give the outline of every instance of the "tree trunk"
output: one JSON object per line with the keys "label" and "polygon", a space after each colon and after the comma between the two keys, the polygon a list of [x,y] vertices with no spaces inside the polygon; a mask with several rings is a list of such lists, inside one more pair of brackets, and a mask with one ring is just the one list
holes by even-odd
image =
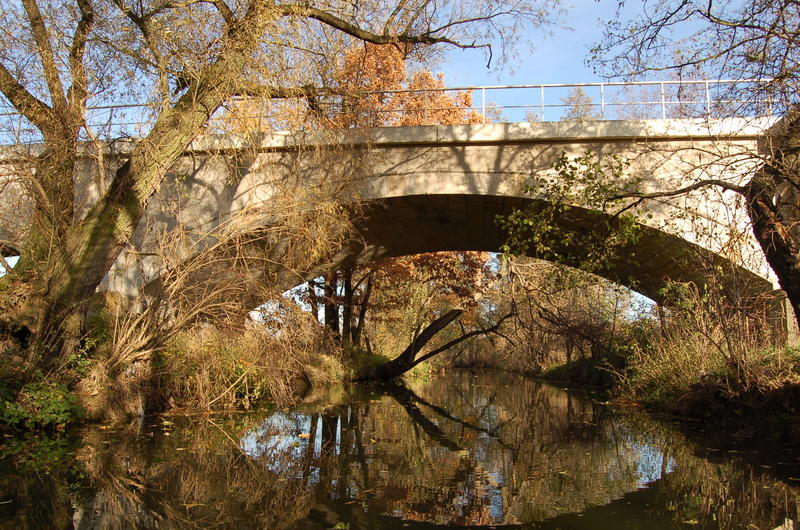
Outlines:
{"label": "tree trunk", "polygon": [[788,212],[790,217],[785,219],[786,211],[774,202],[777,192],[774,182],[782,177],[778,168],[767,164],[746,186],[745,191],[748,213],[752,223],[752,229],[770,265],[778,278],[781,288],[785,291],[796,320],[800,323],[800,244],[793,233],[793,229],[800,219],[793,219],[792,212]]}
{"label": "tree trunk", "polygon": [[428,326],[418,335],[414,338],[409,346],[395,359],[387,363],[366,369],[363,373],[357,375],[355,379],[358,380],[391,379],[399,376],[411,369],[414,365],[417,353],[439,332],[456,319],[464,312],[460,309],[453,309],[437,319]]}
{"label": "tree trunk", "polygon": [[420,334],[415,338],[402,354],[392,361],[375,367],[371,367],[356,376],[355,381],[376,380],[387,380],[400,376],[417,365],[445,351],[470,338],[491,333],[497,333],[502,323],[515,313],[511,312],[502,317],[493,325],[487,328],[474,330],[459,337],[417,358],[416,355],[433,336],[462,314],[463,310],[455,309],[450,311],[432,323]]}
{"label": "tree trunk", "polygon": [[356,348],[360,347],[361,339],[366,319],[366,313],[368,309],[372,290],[372,272],[370,272],[367,278],[367,283],[365,291],[360,303],[358,318],[357,324],[353,331],[352,338],[352,343]]}
{"label": "tree trunk", "polygon": [[325,325],[333,332],[336,337],[340,337],[339,305],[336,300],[338,287],[338,274],[335,270],[326,279],[324,287],[324,293],[325,297],[324,301]]}
{"label": "tree trunk", "polygon": [[309,303],[311,307],[312,314],[316,320],[319,318],[319,307],[318,298],[316,292],[316,282],[312,280],[307,282],[307,286],[309,291]]}
{"label": "tree trunk", "polygon": [[354,294],[352,282],[353,268],[348,268],[342,271],[343,281],[342,321],[342,334],[343,340],[347,343],[351,343],[353,335],[353,321],[352,317],[353,299]]}

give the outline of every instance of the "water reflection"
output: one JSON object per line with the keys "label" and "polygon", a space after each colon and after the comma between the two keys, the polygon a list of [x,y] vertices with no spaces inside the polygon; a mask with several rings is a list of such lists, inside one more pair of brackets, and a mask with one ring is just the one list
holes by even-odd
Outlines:
{"label": "water reflection", "polygon": [[662,477],[674,467],[670,458],[631,433],[592,401],[529,380],[502,378],[506,384],[497,385],[496,377],[461,374],[408,388],[397,384],[380,388],[381,394],[314,414],[276,414],[241,439],[244,452],[268,465],[288,465],[282,472],[313,486],[317,511],[333,512],[320,523],[326,529],[342,517],[341,505],[358,504],[363,510],[411,521],[421,521],[443,525],[485,525],[529,523],[607,503]]}
{"label": "water reflection", "polygon": [[694,455],[697,451],[680,436],[643,418],[618,416],[592,400],[526,379],[507,375],[452,373],[427,382],[371,388],[356,387],[321,402],[274,413],[174,419],[127,431],[93,430],[86,432],[80,448],[68,448],[67,457],[44,471],[24,450],[6,458],[0,476],[0,526],[19,528],[334,528],[444,528],[500,525],[531,528],[680,528],[684,527],[773,528],[796,516],[797,489],[763,474],[763,469],[722,458],[716,464]]}

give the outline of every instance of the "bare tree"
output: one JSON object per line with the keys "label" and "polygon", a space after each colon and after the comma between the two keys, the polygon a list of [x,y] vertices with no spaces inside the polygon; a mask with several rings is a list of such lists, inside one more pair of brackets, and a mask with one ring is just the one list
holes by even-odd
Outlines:
{"label": "bare tree", "polygon": [[[3,330],[23,329],[47,365],[57,354],[76,309],[91,296],[131,237],[145,209],[172,164],[224,104],[242,94],[267,99],[306,98],[311,109],[315,97],[331,93],[327,86],[329,68],[348,46],[356,42],[405,45],[420,53],[436,44],[490,50],[489,42],[512,43],[521,24],[544,24],[555,13],[552,2],[519,0],[446,2],[435,0],[344,2],[337,1],[303,2],[263,0],[209,0],[128,2],[124,0],[4,0],[0,12],[4,31],[0,39],[0,91],[3,100],[25,119],[43,145],[33,155],[26,189],[36,204],[19,264],[3,281],[0,309]],[[97,179],[104,183],[101,198],[83,213],[74,207],[78,153],[84,140],[114,139],[116,132],[92,127],[89,114],[92,106],[134,100],[151,104],[136,119],[147,122],[141,138],[135,141],[129,157],[119,167],[101,168]],[[5,296],[13,288],[16,296]]]}
{"label": "bare tree", "polygon": [[580,86],[571,89],[567,97],[561,99],[563,105],[567,107],[564,113],[563,119],[567,121],[576,121],[599,120],[600,114],[594,101]]}
{"label": "bare tree", "polygon": [[741,2],[722,0],[677,0],[659,1],[645,0],[641,14],[631,21],[620,16],[609,24],[605,39],[594,51],[594,61],[613,75],[636,76],[655,71],[672,70],[681,75],[699,68],[722,77],[737,79],[759,79],[753,83],[732,87],[726,98],[738,104],[731,107],[732,111],[749,115],[761,111],[765,102],[783,114],[783,121],[767,135],[764,152],[750,179],[742,184],[734,184],[721,178],[699,180],[681,188],[653,193],[625,194],[616,198],[649,199],[679,195],[708,187],[716,187],[741,194],[756,237],[794,310],[796,318],[800,320],[800,170],[797,147],[800,136],[800,115],[797,108],[800,76],[800,4],[791,0],[745,0]]}

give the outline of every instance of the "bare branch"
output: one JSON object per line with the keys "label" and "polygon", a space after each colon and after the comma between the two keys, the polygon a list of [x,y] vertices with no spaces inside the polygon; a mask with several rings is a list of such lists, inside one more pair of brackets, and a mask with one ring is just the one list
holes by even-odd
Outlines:
{"label": "bare branch", "polygon": [[186,0],[180,1],[166,0],[157,4],[150,10],[141,14],[141,18],[146,20],[162,13],[166,11],[184,8],[199,4],[208,4],[214,6],[228,25],[233,25],[236,21],[234,14],[230,7],[226,4],[224,0]]}
{"label": "bare branch", "polygon": [[213,0],[209,3],[215,7],[228,25],[230,26],[236,23],[236,19],[234,13],[224,0]]}
{"label": "bare branch", "polygon": [[[141,16],[134,13],[132,9],[125,4],[124,0],[113,0],[113,2],[118,8],[133,24],[140,32],[155,61],[159,79],[159,87],[163,105],[168,106],[170,102],[170,98],[169,79],[167,69],[167,62],[153,40],[153,36],[149,26],[149,21],[155,12],[152,12]],[[197,3],[193,0],[189,3]]]}
{"label": "bare branch", "polygon": [[21,0],[27,14],[33,36],[37,46],[37,50],[39,55],[54,108],[60,107],[65,108],[67,104],[61,80],[59,75],[53,50],[50,41],[49,35],[36,0]]}
{"label": "bare branch", "polygon": [[468,339],[475,336],[488,334],[497,332],[504,321],[514,315],[513,310],[500,318],[494,325],[487,328],[475,330],[465,334],[458,338],[453,340],[438,348],[418,358],[412,363],[411,368],[432,357],[439,354]]}
{"label": "bare branch", "polygon": [[650,199],[679,196],[689,192],[708,187],[718,187],[729,191],[733,191],[740,194],[744,194],[746,189],[745,186],[739,186],[723,180],[715,179],[703,179],[688,186],[672,190],[668,190],[656,192],[643,193],[637,192],[628,192],[609,197],[606,201],[615,201],[629,198]]}
{"label": "bare branch", "polygon": [[387,19],[383,29],[384,34],[388,34],[389,30],[393,24],[397,16],[405,7],[409,0],[400,0],[397,5],[393,11]]}
{"label": "bare branch", "polygon": [[12,271],[12,267],[11,266],[5,258],[1,252],[0,255],[0,266],[1,266],[5,269],[6,273],[10,273]]}
{"label": "bare branch", "polygon": [[281,12],[285,16],[300,16],[310,18],[318,21],[351,36],[372,44],[383,44],[402,43],[431,45],[436,44],[447,44],[464,49],[474,49],[487,48],[488,44],[466,44],[443,37],[435,37],[431,31],[418,35],[412,35],[408,33],[393,35],[387,33],[379,34],[366,30],[354,24],[323,10],[307,6],[292,4],[280,5]]}
{"label": "bare branch", "polygon": [[232,96],[243,96],[258,97],[274,99],[311,98],[323,96],[334,96],[332,95],[344,96],[352,93],[347,91],[324,87],[318,87],[307,85],[296,87],[286,87],[265,85],[243,81],[239,83],[238,88]]}
{"label": "bare branch", "polygon": [[81,17],[77,24],[69,54],[69,67],[72,80],[72,84],[68,90],[67,97],[71,105],[83,105],[88,91],[88,85],[86,69],[84,61],[84,57],[89,34],[94,23],[94,12],[90,0],[76,0],[81,13]]}
{"label": "bare branch", "polygon": [[0,64],[0,90],[8,99],[18,112],[27,118],[35,126],[44,132],[52,129],[53,113],[50,107],[30,93],[13,75],[4,65]]}

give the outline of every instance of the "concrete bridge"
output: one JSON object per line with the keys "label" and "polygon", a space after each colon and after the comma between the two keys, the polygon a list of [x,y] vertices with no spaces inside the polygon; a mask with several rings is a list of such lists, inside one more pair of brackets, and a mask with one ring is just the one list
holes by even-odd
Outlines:
{"label": "concrete bridge", "polygon": [[[552,166],[561,152],[577,157],[590,150],[602,156],[617,155],[630,162],[629,174],[650,190],[674,189],[708,176],[741,183],[755,166],[761,135],[775,122],[772,118],[714,120],[576,121],[567,122],[405,127],[347,131],[279,133],[248,137],[208,135],[197,139],[171,170],[167,180],[140,223],[130,249],[121,255],[101,288],[133,297],[158,278],[166,268],[158,249],[164,246],[163,235],[178,232],[186,237],[170,239],[171,263],[189,258],[218,238],[220,232],[244,226],[252,228],[280,217],[275,207],[321,209],[329,193],[347,194],[365,206],[356,223],[361,238],[347,244],[333,261],[340,263],[362,263],[387,257],[443,250],[498,251],[506,236],[495,224],[495,216],[529,205],[542,205],[550,196],[524,194],[522,184],[554,176]],[[684,196],[646,203],[638,212],[645,221],[641,239],[612,264],[607,276],[657,300],[660,288],[669,280],[702,282],[713,266],[731,266],[744,289],[756,293],[771,293],[778,285],[749,229],[738,195],[710,188]],[[22,244],[30,205],[18,186],[10,181],[0,205],[0,240],[6,241],[7,251]],[[76,200],[80,209],[89,206],[103,190],[107,173],[97,172],[97,157],[88,155],[83,159]],[[586,233],[597,229],[605,215],[582,204],[571,204],[558,221],[567,232]],[[111,169],[124,160],[131,145],[123,142],[108,146],[102,162]],[[7,148],[1,160],[6,181],[12,180],[14,160],[25,147]],[[583,249],[564,247],[578,258]],[[735,255],[736,266],[727,261]]]}

